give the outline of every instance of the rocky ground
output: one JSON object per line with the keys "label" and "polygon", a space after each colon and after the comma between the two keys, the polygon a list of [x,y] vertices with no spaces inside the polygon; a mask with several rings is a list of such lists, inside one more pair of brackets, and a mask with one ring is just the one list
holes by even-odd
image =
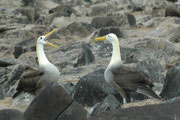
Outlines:
{"label": "rocky ground", "polygon": [[[89,0],[15,0],[1,0],[0,3],[0,88],[0,109],[11,108],[23,111],[27,118],[33,110],[29,105],[34,97],[28,94],[23,94],[14,100],[10,98],[15,92],[18,81],[23,74],[37,68],[37,59],[35,47],[37,38],[47,33],[54,28],[58,31],[48,40],[59,46],[59,48],[45,47],[46,54],[49,60],[58,67],[61,73],[59,83],[69,95],[68,99],[74,98],[76,102],[70,103],[80,108],[83,114],[80,119],[84,120],[87,112],[89,117],[97,115],[105,111],[122,109],[111,114],[112,111],[106,114],[115,118],[120,116],[115,116],[120,112],[124,113],[124,111],[121,107],[122,99],[116,90],[108,86],[104,79],[103,74],[105,69],[109,63],[111,56],[112,47],[110,43],[93,43],[92,41],[95,36],[102,36],[108,33],[114,33],[119,37],[122,60],[124,64],[142,69],[151,79],[156,87],[152,88],[164,99],[158,100],[150,99],[145,96],[139,95],[135,95],[135,102],[133,106],[129,103],[127,111],[133,112],[136,111],[136,106],[142,106],[137,108],[138,111],[150,109],[152,111],[159,107],[162,112],[167,106],[171,107],[180,105],[179,99],[175,97],[180,96],[180,19],[180,0]],[[168,120],[180,119],[179,108],[175,111],[172,107],[174,114],[173,117],[163,117]],[[89,119],[98,120],[107,118],[109,120],[108,116],[102,114],[98,117],[89,118]],[[150,119],[162,119],[163,112],[156,118],[147,118]],[[165,100],[175,98],[171,104]],[[125,117],[127,120],[134,118],[128,118],[125,113]],[[153,104],[149,108],[147,104]],[[59,119],[63,119],[62,115]],[[111,103],[117,103],[112,105]],[[81,109],[81,106],[85,107]]]}

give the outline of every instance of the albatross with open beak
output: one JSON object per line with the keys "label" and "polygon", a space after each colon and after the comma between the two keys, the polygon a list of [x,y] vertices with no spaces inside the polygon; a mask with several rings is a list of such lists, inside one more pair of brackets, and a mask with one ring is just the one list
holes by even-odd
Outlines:
{"label": "albatross with open beak", "polygon": [[47,40],[48,37],[55,32],[55,29],[43,36],[40,36],[37,41],[36,46],[36,51],[38,59],[39,67],[39,69],[31,73],[29,73],[23,76],[20,80],[16,89],[17,90],[15,94],[14,93],[13,98],[17,97],[21,92],[27,92],[35,95],[43,88],[48,84],[52,82],[56,82],[60,76],[60,73],[57,67],[51,63],[50,62],[47,58],[44,52],[44,45],[48,45],[59,48],[57,46],[50,43]]}
{"label": "albatross with open beak", "polygon": [[121,96],[123,97],[123,103],[125,108],[126,106],[126,99],[128,99],[130,98],[130,94],[131,92],[135,92],[147,95],[148,96],[153,97],[159,99],[159,96],[152,90],[153,84],[149,79],[149,77],[142,71],[132,67],[129,67],[125,66],[122,64],[120,50],[119,41],[116,35],[112,33],[102,37],[96,38],[95,37],[94,41],[102,41],[106,40],[112,44],[113,48],[111,60],[109,64],[104,73],[104,76],[107,83],[111,86],[115,88],[119,91]]}

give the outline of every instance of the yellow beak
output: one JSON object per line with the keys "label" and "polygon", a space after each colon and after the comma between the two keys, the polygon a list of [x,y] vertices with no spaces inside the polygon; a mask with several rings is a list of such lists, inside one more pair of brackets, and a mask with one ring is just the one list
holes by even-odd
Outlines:
{"label": "yellow beak", "polygon": [[[57,30],[55,29],[53,29],[53,30],[45,35],[43,35],[47,38],[51,35]],[[59,47],[51,43],[47,42],[46,41],[46,45],[49,45],[54,47],[59,48]]]}
{"label": "yellow beak", "polygon": [[57,30],[55,29],[53,29],[53,30],[45,35],[46,39],[47,38],[51,35]]}
{"label": "yellow beak", "polygon": [[54,47],[59,48],[59,47],[51,43],[47,42],[46,41],[46,45],[49,45]]}
{"label": "yellow beak", "polygon": [[104,37],[99,37],[94,39],[95,42],[99,41],[103,41],[106,40],[106,36],[102,36]]}

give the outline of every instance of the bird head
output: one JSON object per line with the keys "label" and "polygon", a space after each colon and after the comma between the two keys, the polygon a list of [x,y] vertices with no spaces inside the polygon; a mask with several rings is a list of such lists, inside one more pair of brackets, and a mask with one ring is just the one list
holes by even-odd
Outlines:
{"label": "bird head", "polygon": [[117,41],[118,41],[118,40],[117,36],[113,33],[109,33],[111,34],[108,34],[102,37],[95,38],[94,40],[95,42],[99,41],[103,41],[107,40],[109,42],[113,44],[114,43]]}
{"label": "bird head", "polygon": [[47,38],[57,30],[53,29],[52,31],[43,36],[40,36],[37,41],[38,44],[47,45],[49,45],[57,48],[59,47],[47,41]]}

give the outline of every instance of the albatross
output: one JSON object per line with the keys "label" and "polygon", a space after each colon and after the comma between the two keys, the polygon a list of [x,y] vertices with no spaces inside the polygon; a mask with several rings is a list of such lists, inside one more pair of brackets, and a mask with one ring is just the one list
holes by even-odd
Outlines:
{"label": "albatross", "polygon": [[131,93],[135,92],[143,94],[154,98],[159,99],[159,96],[152,90],[153,84],[150,80],[148,76],[142,71],[136,68],[126,66],[122,64],[120,50],[119,41],[116,35],[112,33],[102,37],[95,38],[94,41],[102,41],[106,40],[112,44],[113,48],[111,60],[109,64],[104,73],[104,77],[107,83],[111,86],[117,89],[122,97],[123,97],[123,103],[125,108],[126,106],[126,99],[127,99],[131,98],[131,103],[132,101],[132,100]]}
{"label": "albatross", "polygon": [[48,42],[47,39],[49,36],[55,32],[55,29],[43,36],[40,36],[37,40],[36,47],[36,51],[38,59],[39,66],[38,70],[36,70],[33,72],[27,74],[23,76],[22,77],[20,80],[16,89],[16,93],[13,96],[13,98],[15,98],[20,94],[23,92],[27,92],[34,95],[37,95],[41,89],[45,87],[48,84],[52,82],[56,82],[60,76],[60,73],[57,67],[50,62],[47,58],[44,51],[44,45],[49,45],[57,48],[59,47],[53,44]]}

